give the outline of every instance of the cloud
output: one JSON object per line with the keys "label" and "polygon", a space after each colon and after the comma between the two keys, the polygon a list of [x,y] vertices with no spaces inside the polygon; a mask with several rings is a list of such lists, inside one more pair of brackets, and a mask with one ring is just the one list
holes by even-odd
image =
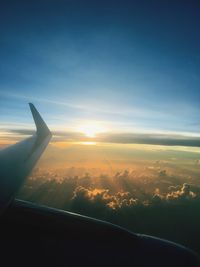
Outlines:
{"label": "cloud", "polygon": [[[156,171],[154,179],[146,183],[146,178],[139,177],[132,172],[124,171],[114,173],[112,177],[108,175],[99,174],[95,175],[85,174],[87,170],[83,169],[80,174],[75,173],[76,168],[70,168],[66,169],[66,164],[63,171],[54,171],[38,168],[34,172],[20,193],[19,198],[74,212],[115,223],[135,232],[154,235],[187,245],[188,247],[188,240],[193,240],[193,248],[195,248],[196,241],[196,237],[199,233],[199,226],[200,219],[199,214],[200,192],[199,182],[195,184],[184,183],[174,177],[170,187],[168,183],[163,184],[158,171]],[[117,179],[130,184],[129,189],[118,185]],[[167,175],[164,179],[166,180],[173,177]],[[185,237],[185,242],[182,238]]]}
{"label": "cloud", "polygon": [[14,134],[18,134],[23,136],[26,135],[30,135],[34,134],[35,131],[34,130],[26,129],[9,129],[11,130],[6,130]]}
{"label": "cloud", "polygon": [[191,185],[190,185],[186,183],[184,183],[180,189],[176,190],[174,190],[175,188],[170,187],[171,190],[173,190],[166,195],[166,200],[170,201],[183,200],[187,200],[194,199],[197,195],[196,193],[191,190]]}
{"label": "cloud", "polygon": [[138,200],[134,198],[133,197],[129,192],[118,192],[115,194],[111,194],[108,189],[97,189],[99,188],[92,189],[88,189],[84,187],[80,186],[79,186],[75,189],[74,194],[72,200],[76,205],[80,203],[81,204],[85,203],[85,202],[89,201],[94,205],[99,205],[99,204],[103,205],[103,206],[114,210],[125,207],[135,205],[138,203]]}
{"label": "cloud", "polygon": [[177,146],[185,146],[200,147],[200,137],[198,137],[170,134],[160,134],[154,133],[150,134],[138,133],[121,133],[119,134],[106,134],[102,135],[99,137],[100,141],[115,143],[130,144],[145,144],[156,145]]}
{"label": "cloud", "polygon": [[184,183],[183,185],[171,186],[168,188],[168,192],[164,194],[160,193],[160,189],[158,188],[156,189],[151,201],[151,204],[172,203],[180,203],[191,200],[195,200],[194,199],[199,197],[200,195],[200,188],[196,186],[188,184],[189,183]]}
{"label": "cloud", "polygon": [[[52,131],[53,137],[53,141],[56,142],[61,142],[66,141],[64,142],[75,141],[81,141],[85,139],[84,134],[79,132],[72,132],[56,131]],[[28,135],[33,135],[35,132],[35,130],[27,129],[8,129],[10,130],[6,130],[6,132],[14,134],[11,136],[13,137],[14,135],[21,136],[21,138],[22,138]]]}
{"label": "cloud", "polygon": [[137,199],[131,192],[123,191],[112,193],[107,189],[93,188],[95,189],[89,189],[82,186],[78,186],[74,191],[72,199],[71,198],[72,210],[77,212],[85,214],[92,214],[97,217],[99,216],[103,216],[111,211],[123,212],[124,210],[132,212],[137,211],[139,207],[139,209],[151,207],[161,206],[165,207],[177,204],[190,203],[190,201],[195,200],[199,201],[200,190],[197,186],[195,193],[195,186],[192,186],[186,183],[181,186],[173,187],[169,187],[169,192],[165,193],[161,193],[159,188],[156,189],[153,195],[149,195],[146,199],[142,200]]}
{"label": "cloud", "polygon": [[[198,147],[200,147],[200,137],[188,136],[181,135],[175,134],[169,134],[145,133],[102,133],[97,135],[94,142],[105,142],[123,144],[146,144],[153,145],[174,146]],[[89,138],[80,132],[64,131],[53,131],[53,142],[68,142],[72,141],[76,142],[85,141],[90,141],[90,140],[94,141],[94,139]],[[24,136],[31,135],[36,131],[27,129],[6,129],[4,130],[13,134]]]}

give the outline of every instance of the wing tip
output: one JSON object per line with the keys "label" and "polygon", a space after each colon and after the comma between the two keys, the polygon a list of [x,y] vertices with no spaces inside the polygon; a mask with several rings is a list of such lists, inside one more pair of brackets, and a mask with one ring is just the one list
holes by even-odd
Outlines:
{"label": "wing tip", "polygon": [[40,135],[45,136],[50,135],[50,136],[52,135],[48,127],[43,119],[40,114],[35,107],[33,103],[29,103],[29,106],[35,123],[37,131],[37,134]]}

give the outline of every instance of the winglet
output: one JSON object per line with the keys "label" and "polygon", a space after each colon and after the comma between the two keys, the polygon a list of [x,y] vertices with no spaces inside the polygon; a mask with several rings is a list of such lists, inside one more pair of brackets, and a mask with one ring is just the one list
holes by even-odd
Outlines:
{"label": "winglet", "polygon": [[29,103],[29,104],[31,111],[36,127],[37,131],[37,135],[41,137],[45,137],[49,135],[51,135],[51,133],[49,129],[39,113],[35,107],[32,103]]}
{"label": "winglet", "polygon": [[33,104],[29,104],[37,130],[36,133],[24,140],[1,150],[0,151],[0,214],[5,210],[11,201],[12,201],[27,177],[30,173],[34,167],[47,146],[52,136],[52,135],[46,124],[36,109]]}

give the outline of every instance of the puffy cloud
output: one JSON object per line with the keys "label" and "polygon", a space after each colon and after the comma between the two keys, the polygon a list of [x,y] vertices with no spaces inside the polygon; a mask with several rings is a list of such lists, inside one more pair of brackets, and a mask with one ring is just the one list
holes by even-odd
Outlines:
{"label": "puffy cloud", "polygon": [[79,202],[79,201],[83,203],[83,202],[88,201],[95,205],[98,203],[100,203],[105,206],[111,209],[117,209],[134,205],[138,204],[138,200],[132,197],[132,195],[128,192],[118,192],[115,194],[111,194],[108,189],[97,189],[99,188],[92,189],[88,189],[84,187],[80,186],[79,186],[75,189],[72,201]]}
{"label": "puffy cloud", "polygon": [[182,184],[184,185],[170,186],[169,188],[169,192],[165,193],[161,193],[159,188],[155,188],[154,194],[146,195],[146,198],[142,200],[135,198],[132,193],[125,191],[118,192],[114,194],[109,193],[109,190],[102,190],[96,189],[92,190],[89,194],[91,196],[87,200],[93,200],[94,202],[98,199],[101,203],[114,210],[117,210],[129,207],[129,208],[139,206],[147,206],[167,204],[171,204],[182,203],[186,201],[196,200],[198,201],[200,197],[200,188],[197,186],[191,185],[187,183]]}
{"label": "puffy cloud", "polygon": [[199,188],[196,186],[185,183],[183,185],[171,186],[168,189],[169,192],[165,193],[160,193],[160,189],[158,188],[157,187],[153,195],[150,203],[153,205],[158,204],[165,203],[169,203],[174,204],[178,202],[193,200],[193,199],[198,198],[199,195],[200,197],[200,188]]}
{"label": "puffy cloud", "polygon": [[195,198],[198,195],[192,191],[191,190],[191,185],[190,185],[186,183],[184,183],[182,187],[176,191],[172,189],[175,189],[171,187],[172,190],[174,191],[170,192],[166,195],[166,199],[170,201],[179,200],[187,200]]}
{"label": "puffy cloud", "polygon": [[107,201],[110,197],[107,189],[96,189],[98,188],[92,189],[88,189],[82,186],[79,186],[75,189],[74,194],[72,199],[76,199],[81,198],[87,199],[93,201],[94,201],[98,199],[105,200],[106,203]]}

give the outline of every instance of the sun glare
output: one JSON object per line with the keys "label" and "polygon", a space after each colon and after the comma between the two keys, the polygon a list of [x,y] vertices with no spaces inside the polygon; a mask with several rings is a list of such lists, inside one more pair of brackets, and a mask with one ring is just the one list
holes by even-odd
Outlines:
{"label": "sun glare", "polygon": [[87,123],[84,125],[78,128],[80,129],[77,129],[87,137],[91,138],[95,138],[97,134],[104,132],[105,132],[105,128],[101,125],[95,122],[90,122],[92,123]]}

